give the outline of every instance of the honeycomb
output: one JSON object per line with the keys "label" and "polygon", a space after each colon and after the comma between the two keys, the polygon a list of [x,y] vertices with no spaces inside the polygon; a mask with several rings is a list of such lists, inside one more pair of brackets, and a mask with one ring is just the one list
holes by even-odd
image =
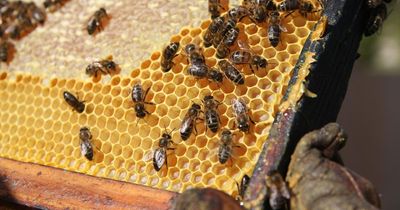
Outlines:
{"label": "honeycomb", "polygon": [[[26,73],[10,73],[3,70],[0,74],[0,156],[24,162],[30,162],[94,176],[129,182],[172,191],[180,192],[193,187],[213,187],[224,191],[235,196],[237,192],[236,183],[243,175],[252,173],[275,116],[278,111],[300,53],[307,38],[319,17],[303,17],[295,13],[281,21],[288,31],[283,33],[279,45],[275,48],[270,45],[267,35],[267,23],[257,25],[248,20],[238,24],[240,31],[239,39],[248,42],[254,52],[266,58],[269,64],[266,70],[262,69],[253,74],[247,65],[241,66],[245,77],[245,85],[236,86],[225,78],[223,83],[219,85],[204,79],[196,80],[184,71],[187,65],[186,57],[180,54],[173,60],[176,64],[169,73],[162,73],[160,66],[161,52],[157,51],[153,53],[128,75],[113,75],[109,82],[101,83],[74,78],[52,78]],[[211,94],[223,104],[217,108],[221,118],[221,128],[232,128],[235,120],[232,110],[231,99],[239,97],[246,101],[250,109],[250,114],[255,123],[247,135],[236,130],[233,142],[240,147],[234,148],[231,161],[226,164],[219,164],[217,155],[219,144],[220,133],[205,132],[204,123],[197,124],[198,136],[192,135],[187,141],[182,141],[178,132],[172,132],[172,140],[176,143],[174,151],[168,152],[168,168],[164,167],[159,172],[155,171],[152,162],[153,151],[158,147],[158,141],[167,126],[168,130],[179,129],[182,120],[193,101],[199,103],[207,94]],[[130,96],[131,87],[138,82],[150,90],[145,101],[155,102],[156,106],[146,105],[146,108],[151,114],[142,120],[136,118]],[[171,37],[170,41],[179,41],[182,47],[191,42],[198,43],[211,20],[206,20],[197,28],[184,28],[177,34]],[[80,151],[79,129],[84,126],[90,127],[93,137],[92,142],[95,148],[93,161],[87,161]],[[86,104],[85,112],[79,114],[66,104],[62,96],[66,90],[77,94]],[[216,66],[218,61],[215,48],[203,48],[207,64],[211,67]]]}

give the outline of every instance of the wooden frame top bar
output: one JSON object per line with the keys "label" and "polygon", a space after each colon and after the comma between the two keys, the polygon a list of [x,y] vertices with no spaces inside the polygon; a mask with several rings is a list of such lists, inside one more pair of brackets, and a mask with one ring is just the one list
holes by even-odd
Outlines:
{"label": "wooden frame top bar", "polygon": [[3,158],[0,158],[0,199],[1,199],[25,205],[45,209],[113,209],[158,209],[156,210],[168,209],[169,200],[177,193],[152,188],[129,183],[95,177],[40,165],[29,163],[20,162]]}

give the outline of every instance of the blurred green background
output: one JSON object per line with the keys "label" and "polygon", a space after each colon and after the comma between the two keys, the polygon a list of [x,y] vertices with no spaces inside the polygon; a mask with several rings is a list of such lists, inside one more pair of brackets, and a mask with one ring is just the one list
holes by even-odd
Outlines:
{"label": "blurred green background", "polygon": [[400,130],[400,92],[400,14],[399,12],[400,6],[399,2],[395,1],[388,5],[389,16],[380,32],[370,37],[363,38],[359,51],[361,56],[356,62],[350,79],[347,93],[340,113],[337,121],[344,127],[349,136],[349,140],[342,153],[345,164],[354,171],[368,179],[375,185],[381,197],[382,205],[382,209],[400,209],[400,200],[398,194],[398,189],[400,189],[400,140],[399,136]]}

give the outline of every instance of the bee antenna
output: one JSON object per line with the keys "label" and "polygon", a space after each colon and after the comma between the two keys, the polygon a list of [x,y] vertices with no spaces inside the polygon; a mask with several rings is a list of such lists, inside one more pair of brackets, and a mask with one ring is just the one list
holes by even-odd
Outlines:
{"label": "bee antenna", "polygon": [[173,128],[169,134],[171,134],[178,128],[174,127],[176,128]]}

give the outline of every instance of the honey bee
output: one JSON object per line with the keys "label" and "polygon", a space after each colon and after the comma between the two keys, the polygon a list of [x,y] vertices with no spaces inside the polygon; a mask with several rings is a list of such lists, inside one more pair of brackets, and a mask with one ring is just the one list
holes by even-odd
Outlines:
{"label": "honey bee", "polygon": [[251,50],[247,43],[239,41],[239,47],[240,49],[232,53],[230,57],[231,62],[235,64],[249,64],[251,70],[254,74],[254,67],[257,71],[258,69],[259,68],[266,68],[267,64],[268,64],[266,59],[258,55],[254,55],[251,51]]}
{"label": "honey bee", "polygon": [[[305,0],[299,0],[299,12],[303,17],[307,17],[308,14],[315,13],[320,11],[323,9],[315,9],[314,5],[310,2]],[[318,0],[319,4],[320,2],[321,7],[323,7],[321,0]]]}
{"label": "honey bee", "polygon": [[147,89],[143,95],[143,89],[141,84],[138,83],[133,86],[131,94],[132,101],[134,102],[134,108],[136,115],[136,117],[140,118],[144,118],[146,114],[150,114],[145,108],[145,104],[154,105],[156,105],[154,103],[145,101],[147,95],[150,89],[150,87],[148,88]]}
{"label": "honey bee", "polygon": [[32,18],[34,21],[34,23],[44,24],[44,23],[46,19],[46,14],[42,9],[38,7],[33,3],[29,3],[27,7],[28,7],[28,16]]}
{"label": "honey bee", "polygon": [[109,17],[105,9],[103,8],[101,8],[95,12],[93,16],[91,16],[87,24],[87,30],[89,35],[91,35],[102,30],[103,30],[103,25],[104,23]]}
{"label": "honey bee", "polygon": [[216,54],[217,58],[221,59],[226,57],[230,52],[230,51],[229,47],[233,45],[235,41],[236,41],[239,34],[239,28],[235,27],[236,28],[231,28],[226,34],[223,39],[220,43],[217,48],[217,52]]}
{"label": "honey bee", "polygon": [[233,8],[228,11],[228,17],[233,20],[237,22],[241,21],[242,19],[250,14],[250,11],[246,8],[248,7],[242,6],[238,6]]}
{"label": "honey bee", "polygon": [[251,3],[249,7],[250,15],[250,19],[257,23],[261,23],[265,21],[268,15],[267,5],[265,1],[257,1],[252,3]]}
{"label": "honey bee", "polygon": [[287,205],[287,200],[291,199],[290,198],[290,193],[288,188],[284,180],[280,174],[279,172],[272,172],[271,174],[267,176],[267,182],[269,198],[269,203],[272,209],[275,210],[281,209]]}
{"label": "honey bee", "polygon": [[91,142],[92,136],[90,131],[89,128],[85,127],[84,127],[80,129],[79,135],[80,141],[81,139],[80,146],[82,155],[86,157],[89,161],[93,160],[93,148]]}
{"label": "honey bee", "polygon": [[227,129],[224,129],[221,134],[221,140],[220,138],[221,143],[219,147],[218,156],[219,162],[222,164],[226,163],[231,157],[233,147],[238,147],[240,146],[233,145],[232,139],[234,134],[230,133],[232,132]]}
{"label": "honey bee", "polygon": [[217,111],[218,106],[221,104],[219,101],[215,100],[213,96],[209,95],[206,95],[203,100],[203,102],[205,109],[204,116],[205,114],[205,120],[206,128],[209,128],[212,132],[216,133],[218,130],[220,122],[221,123],[219,115]]}
{"label": "honey bee", "polygon": [[7,63],[12,59],[12,50],[14,49],[14,45],[10,42],[5,40],[1,40],[0,43],[0,61]]}
{"label": "honey bee", "polygon": [[163,51],[161,59],[161,67],[162,71],[167,72],[171,69],[174,64],[172,60],[176,55],[176,54],[179,49],[179,42],[173,42],[169,44]]}
{"label": "honey bee", "polygon": [[97,77],[97,76],[99,72],[103,74],[110,74],[116,72],[117,72],[117,64],[113,61],[112,60],[112,56],[108,56],[107,58],[99,61],[96,61],[88,65],[86,69],[86,73],[88,76],[92,76]]}
{"label": "honey bee", "polygon": [[192,64],[187,67],[187,72],[188,74],[193,76],[198,79],[204,78],[208,76],[208,71],[209,67],[205,64],[201,64],[195,65],[196,64]]}
{"label": "honey bee", "polygon": [[243,100],[239,98],[240,99],[233,99],[232,102],[233,110],[236,116],[236,122],[235,122],[238,126],[239,130],[240,130],[243,132],[249,132],[250,128],[250,122],[254,124],[255,124],[253,120],[249,117],[249,112],[246,106],[246,104]]}
{"label": "honey bee", "polygon": [[217,18],[213,19],[206,31],[203,37],[203,42],[205,47],[210,47],[212,44],[214,37],[222,26],[223,26],[224,22],[224,18],[222,17],[215,17]]}
{"label": "honey bee", "polygon": [[222,83],[223,81],[223,74],[221,72],[214,68],[211,68],[208,72],[208,79],[217,83]]}
{"label": "honey bee", "polygon": [[201,48],[194,44],[189,44],[185,46],[185,49],[184,49],[190,63],[190,64],[195,65],[205,65],[205,59],[203,54],[202,53]]}
{"label": "honey bee", "polygon": [[0,45],[0,61],[5,62],[7,62],[9,59],[9,45],[8,41],[1,40]]}
{"label": "honey bee", "polygon": [[168,169],[167,156],[167,150],[173,150],[176,148],[172,148],[170,147],[171,143],[175,143],[170,139],[172,139],[171,134],[174,131],[172,130],[169,134],[166,130],[162,135],[162,136],[159,140],[159,148],[156,149],[153,156],[153,165],[155,170],[158,171],[161,169],[164,164],[165,164]]}
{"label": "honey bee", "polygon": [[242,201],[246,190],[248,186],[250,181],[250,177],[249,176],[245,174],[242,178],[241,181],[240,185],[236,182],[237,187],[238,191],[238,196],[237,194],[236,200],[240,201],[240,202]]}
{"label": "honey bee", "polygon": [[1,3],[0,13],[2,21],[2,25],[4,24],[8,24],[13,21],[18,13],[18,9],[21,7],[22,3],[21,1],[19,2],[11,2],[5,1]]}
{"label": "honey bee", "polygon": [[270,24],[268,28],[268,38],[272,46],[275,47],[279,44],[280,39],[280,35],[282,31],[285,32],[287,32],[286,28],[280,25],[280,16],[279,12],[275,11],[270,12],[270,16],[269,20]]}
{"label": "honey bee", "polygon": [[85,107],[84,101],[79,101],[79,98],[76,97],[71,93],[67,91],[64,91],[63,94],[64,99],[73,109],[74,110],[78,112],[78,113],[82,113],[84,111]]}
{"label": "honey bee", "polygon": [[299,0],[284,0],[284,1],[277,5],[277,9],[280,11],[282,11],[286,12],[295,10],[299,9]]}
{"label": "honey bee", "polygon": [[208,10],[211,15],[212,20],[213,19],[216,18],[220,16],[220,12],[219,9],[222,8],[220,1],[221,0],[208,0]]}
{"label": "honey bee", "polygon": [[380,4],[379,6],[373,9],[371,9],[367,22],[366,28],[364,30],[364,35],[366,36],[370,36],[378,31],[382,26],[384,21],[387,17],[387,9],[385,4]]}
{"label": "honey bee", "polygon": [[190,136],[193,130],[193,126],[197,136],[197,132],[195,124],[198,119],[200,119],[199,116],[199,115],[202,111],[201,112],[201,107],[199,104],[193,103],[186,114],[181,124],[180,131],[180,133],[182,140],[187,140]]}
{"label": "honey bee", "polygon": [[234,19],[230,18],[228,18],[221,29],[218,32],[215,36],[213,40],[213,45],[216,49],[221,42],[225,36],[228,31],[236,27],[236,21]]}
{"label": "honey bee", "polygon": [[[322,10],[316,10],[314,6],[310,1],[304,0],[286,0],[284,1],[277,6],[278,10],[281,11],[289,12],[288,15],[292,14],[295,10],[298,10],[299,12],[303,17],[308,17],[306,16],[310,13],[313,13],[321,11]],[[321,0],[318,0],[319,4],[320,2],[321,7],[323,7]]]}
{"label": "honey bee", "polygon": [[225,60],[222,60],[218,62],[218,64],[220,68],[225,74],[226,77],[230,80],[236,84],[240,85],[244,84],[244,77],[232,64]]}
{"label": "honey bee", "polygon": [[389,3],[392,1],[390,0],[367,0],[367,4],[369,8],[375,8],[384,2]]}

